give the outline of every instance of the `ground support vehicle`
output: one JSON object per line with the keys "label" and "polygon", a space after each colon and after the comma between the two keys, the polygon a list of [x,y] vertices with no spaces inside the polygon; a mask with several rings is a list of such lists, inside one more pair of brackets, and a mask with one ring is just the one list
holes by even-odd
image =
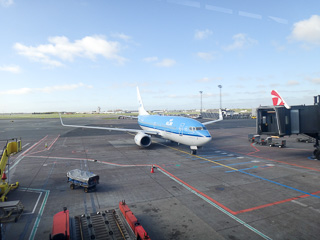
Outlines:
{"label": "ground support vehicle", "polygon": [[310,137],[303,138],[299,137],[300,138],[296,138],[297,143],[298,142],[311,143],[315,143],[315,139],[314,139]]}
{"label": "ground support vehicle", "polygon": [[69,210],[66,208],[62,211],[54,215],[52,229],[49,239],[52,240],[89,240],[93,239],[98,240],[149,240],[151,239],[148,234],[130,209],[126,204],[125,201],[119,201],[119,209],[102,210],[89,214],[83,214],[72,217],[69,216]]}
{"label": "ground support vehicle", "polygon": [[271,147],[277,147],[282,148],[286,147],[286,140],[282,140],[281,142],[272,142],[268,145]]}
{"label": "ground support vehicle", "polygon": [[260,135],[252,134],[248,134],[248,141],[252,143],[260,141]]}
{"label": "ground support vehicle", "polygon": [[0,221],[1,223],[12,222],[17,222],[21,215],[23,211],[24,207],[22,204],[19,200],[14,201],[0,202]]}
{"label": "ground support vehicle", "polygon": [[67,180],[70,184],[70,189],[72,189],[72,190],[77,186],[83,187],[85,192],[87,192],[90,190],[94,190],[96,189],[96,185],[99,184],[99,176],[91,172],[78,169],[76,169],[69,171],[67,174]]}
{"label": "ground support vehicle", "polygon": [[8,169],[7,166],[9,165],[9,157],[14,154],[21,151],[22,147],[21,146],[21,140],[16,139],[12,139],[10,140],[6,140],[6,143],[4,148],[2,152],[0,163],[0,179],[1,177],[0,186],[0,201],[4,202],[5,201],[7,200],[7,195],[11,190],[15,189],[19,186],[19,182],[17,182],[13,184],[9,184],[7,177],[6,170],[7,167],[7,169],[7,173],[9,170],[9,166]]}

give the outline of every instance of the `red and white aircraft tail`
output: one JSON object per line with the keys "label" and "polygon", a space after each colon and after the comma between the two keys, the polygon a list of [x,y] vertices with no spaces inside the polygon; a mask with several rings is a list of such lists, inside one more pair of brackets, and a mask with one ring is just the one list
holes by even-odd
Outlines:
{"label": "red and white aircraft tail", "polygon": [[276,90],[272,90],[271,92],[273,104],[275,106],[284,106],[288,109],[290,109],[290,107],[284,100]]}

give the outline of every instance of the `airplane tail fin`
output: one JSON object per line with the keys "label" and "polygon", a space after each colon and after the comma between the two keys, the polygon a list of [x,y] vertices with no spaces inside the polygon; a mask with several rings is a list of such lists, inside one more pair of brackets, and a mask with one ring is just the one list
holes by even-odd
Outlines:
{"label": "airplane tail fin", "polygon": [[275,106],[284,106],[288,109],[292,108],[284,101],[284,100],[276,90],[272,90],[271,92],[273,104]]}
{"label": "airplane tail fin", "polygon": [[149,114],[144,108],[142,100],[140,94],[139,88],[137,86],[137,94],[139,105],[139,115],[149,115]]}

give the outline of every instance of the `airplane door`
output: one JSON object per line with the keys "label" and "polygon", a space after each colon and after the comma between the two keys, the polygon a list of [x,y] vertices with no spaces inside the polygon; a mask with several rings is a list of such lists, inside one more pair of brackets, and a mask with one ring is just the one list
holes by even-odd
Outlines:
{"label": "airplane door", "polygon": [[185,123],[181,123],[179,129],[179,135],[182,136],[183,135],[183,131]]}

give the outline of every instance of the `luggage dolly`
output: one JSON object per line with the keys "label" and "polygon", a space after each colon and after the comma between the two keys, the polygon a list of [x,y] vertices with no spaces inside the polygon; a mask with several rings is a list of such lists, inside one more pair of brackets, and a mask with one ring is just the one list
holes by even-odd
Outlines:
{"label": "luggage dolly", "polygon": [[83,187],[84,188],[84,192],[87,192],[91,190],[95,190],[96,189],[96,185],[99,184],[99,176],[91,172],[78,169],[76,169],[69,171],[67,174],[67,180],[70,184],[70,189],[72,190],[77,186]]}

